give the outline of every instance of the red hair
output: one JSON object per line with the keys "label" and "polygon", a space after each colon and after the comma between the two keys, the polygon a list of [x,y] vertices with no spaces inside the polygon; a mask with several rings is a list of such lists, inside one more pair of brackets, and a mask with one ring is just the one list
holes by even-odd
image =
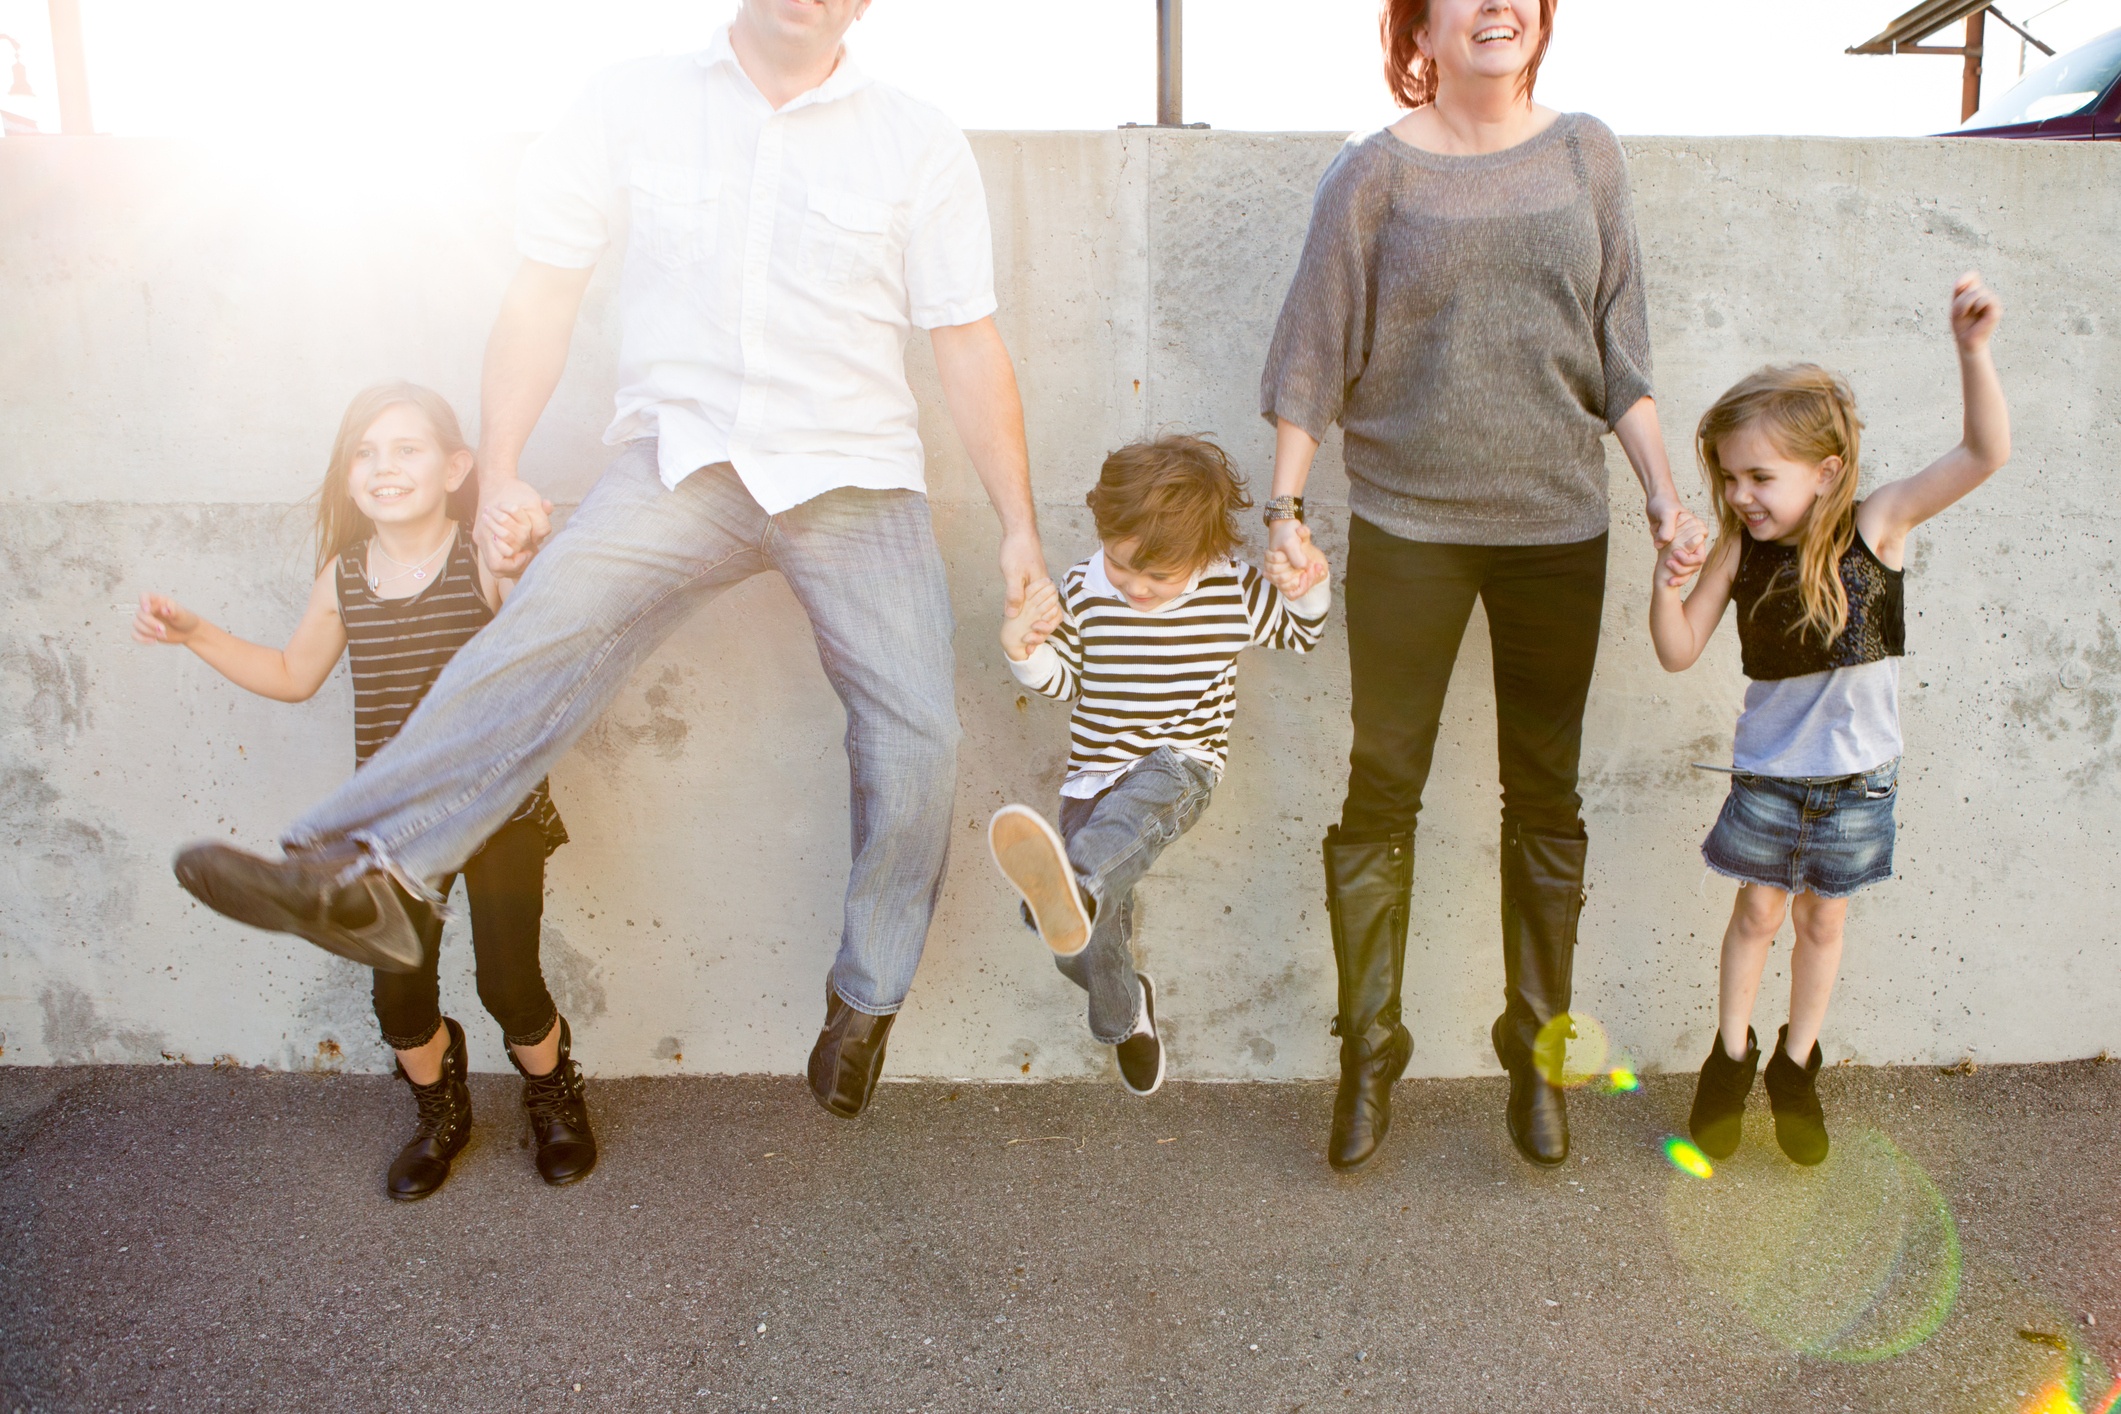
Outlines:
{"label": "red hair", "polygon": [[[1434,101],[1439,77],[1435,63],[1421,54],[1415,35],[1428,25],[1430,0],[1384,0],[1379,27],[1385,54],[1385,79],[1395,100],[1408,109],[1418,108]],[[1540,0],[1540,39],[1521,79],[1521,97],[1530,102],[1537,72],[1551,40],[1556,0]]]}

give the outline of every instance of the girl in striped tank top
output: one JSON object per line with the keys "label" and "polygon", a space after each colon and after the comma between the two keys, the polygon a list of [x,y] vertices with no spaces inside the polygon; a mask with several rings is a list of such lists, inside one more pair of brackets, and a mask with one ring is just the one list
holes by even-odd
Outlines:
{"label": "girl in striped tank top", "polygon": [[[342,420],[318,501],[318,572],[304,616],[283,650],[237,638],[163,595],[142,594],[134,636],[144,644],[183,644],[238,686],[278,701],[304,702],[320,688],[344,652],[349,655],[355,692],[355,765],[360,768],[395,736],[453,656],[493,615],[513,583],[492,575],[473,548],[470,530],[477,503],[472,456],[448,402],[426,388],[402,383],[369,388],[355,398]],[[523,1098],[538,1145],[537,1166],[547,1183],[567,1184],[588,1175],[597,1160],[579,1065],[571,1059],[569,1031],[544,982],[539,961],[545,860],[568,837],[542,781],[519,809],[464,866],[479,995],[505,1036],[511,1060],[525,1077]],[[440,1014],[437,967],[442,920],[421,908],[423,961],[409,972],[374,971],[373,1001],[380,1028],[417,1103],[416,1131],[389,1167],[386,1189],[394,1200],[422,1199],[440,1188],[471,1130],[466,1044],[461,1024]]]}

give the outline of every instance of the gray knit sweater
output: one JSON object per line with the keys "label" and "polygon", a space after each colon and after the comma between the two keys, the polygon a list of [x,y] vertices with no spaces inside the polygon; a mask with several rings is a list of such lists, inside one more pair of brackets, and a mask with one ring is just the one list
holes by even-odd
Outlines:
{"label": "gray knit sweater", "polygon": [[1268,420],[1287,419],[1320,440],[1335,420],[1342,422],[1351,511],[1396,536],[1423,541],[1490,545],[1571,543],[1601,535],[1609,523],[1601,435],[1652,388],[1646,310],[1623,152],[1611,131],[1588,115],[1568,114],[1516,148],[1475,157],[1428,154],[1384,130],[1350,141],[1321,179],[1301,260],[1279,318],[1262,379],[1261,408]]}

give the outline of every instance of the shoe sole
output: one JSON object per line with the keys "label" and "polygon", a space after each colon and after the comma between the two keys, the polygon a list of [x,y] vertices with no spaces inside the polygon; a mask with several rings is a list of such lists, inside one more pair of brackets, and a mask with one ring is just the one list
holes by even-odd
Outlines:
{"label": "shoe sole", "polygon": [[1159,1090],[1165,1079],[1167,1053],[1156,1027],[1154,999],[1155,984],[1149,974],[1137,974],[1143,989],[1145,1008],[1149,1018],[1152,1036],[1157,1040],[1157,1069],[1153,1082],[1145,1089],[1137,1089],[1127,1079],[1122,1068],[1121,1077],[1123,1086],[1129,1093],[1139,1097],[1149,1097]]}
{"label": "shoe sole", "polygon": [[1062,838],[1039,813],[1025,806],[1013,804],[998,809],[989,824],[989,848],[998,869],[1024,899],[1043,942],[1059,957],[1075,956],[1087,948],[1092,926],[1081,902]]}
{"label": "shoe sole", "polygon": [[265,931],[295,935],[328,952],[383,972],[406,973],[418,970],[424,958],[421,944],[407,917],[402,939],[386,920],[406,915],[388,876],[372,871],[360,879],[377,911],[378,923],[359,931],[316,921],[287,907],[269,894],[262,879],[248,886],[235,873],[265,874],[271,863],[214,841],[185,848],[173,860],[173,871],[180,885],[202,904],[235,921]]}

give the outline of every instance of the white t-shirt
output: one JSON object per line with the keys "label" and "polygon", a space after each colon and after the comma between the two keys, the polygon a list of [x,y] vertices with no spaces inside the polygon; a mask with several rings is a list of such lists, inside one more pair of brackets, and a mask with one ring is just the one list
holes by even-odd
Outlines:
{"label": "white t-shirt", "polygon": [[741,70],[724,29],[701,54],[636,60],[607,70],[525,157],[519,194],[517,248],[529,259],[570,269],[592,266],[607,248],[622,200],[632,219],[617,305],[621,329],[617,406],[607,443],[657,436],[661,479],[672,488],[699,467],[729,461],[762,508],[776,514],[839,486],[925,490],[915,399],[906,381],[903,352],[910,330],[971,323],[995,312],[991,232],[982,182],[963,133],[938,111],[866,76],[845,56],[827,81],[776,111]]}

